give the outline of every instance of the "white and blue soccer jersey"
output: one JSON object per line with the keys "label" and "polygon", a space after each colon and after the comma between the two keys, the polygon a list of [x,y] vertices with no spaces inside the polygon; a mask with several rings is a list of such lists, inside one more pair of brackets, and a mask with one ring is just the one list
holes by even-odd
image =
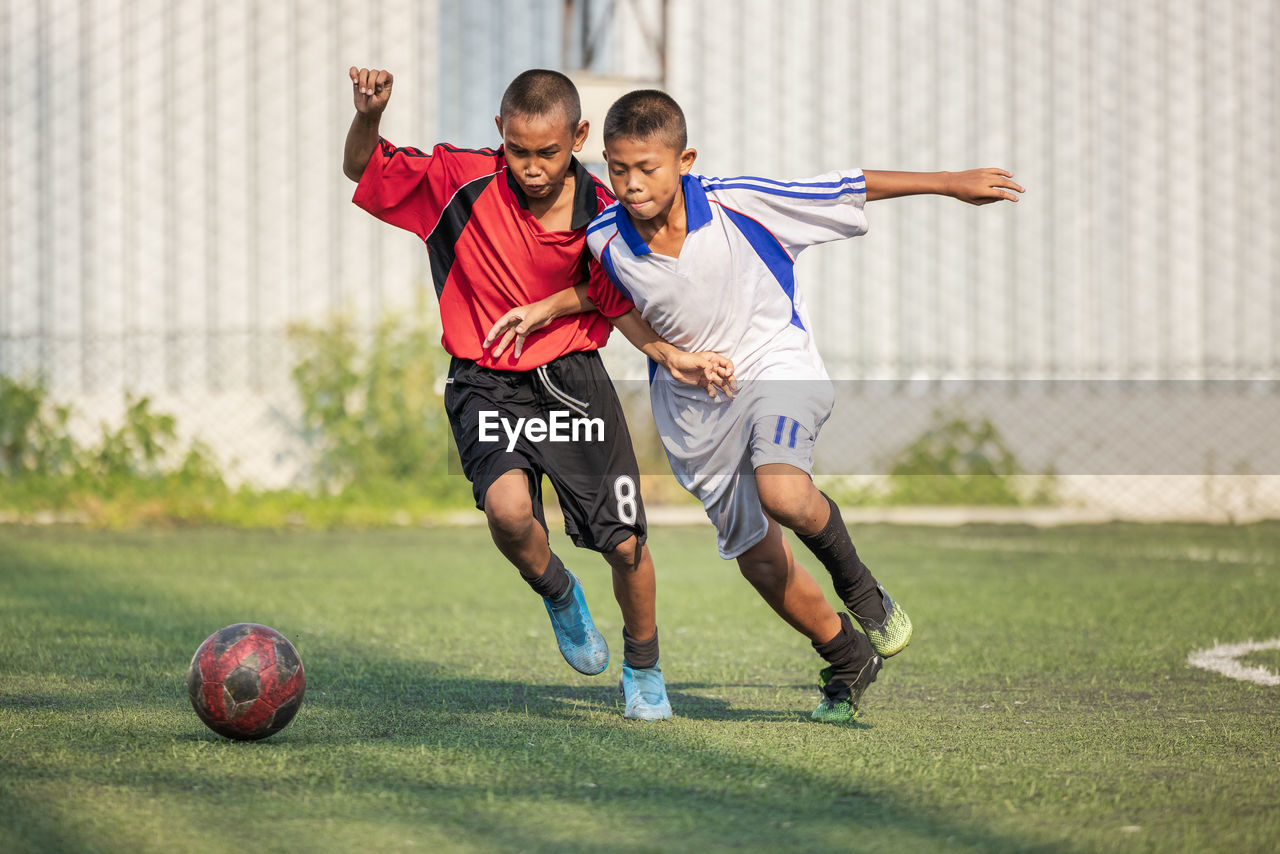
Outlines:
{"label": "white and blue soccer jersey", "polygon": [[686,175],[683,179],[688,234],[677,259],[652,252],[619,204],[605,209],[588,228],[588,245],[615,286],[628,297],[656,332],[673,345],[690,352],[712,350],[733,360],[740,389],[734,400],[711,400],[702,389],[680,384],[666,373],[651,371],[651,399],[655,423],[678,481],[702,500],[720,534],[721,555],[736,557],[764,536],[766,524],[751,477],[738,477],[767,462],[784,462],[812,471],[811,445],[834,402],[831,384],[812,334],[812,325],[793,273],[794,260],[805,247],[865,233],[865,180],[861,170],[848,170],[799,181],[778,181],[754,177],[720,178]]}

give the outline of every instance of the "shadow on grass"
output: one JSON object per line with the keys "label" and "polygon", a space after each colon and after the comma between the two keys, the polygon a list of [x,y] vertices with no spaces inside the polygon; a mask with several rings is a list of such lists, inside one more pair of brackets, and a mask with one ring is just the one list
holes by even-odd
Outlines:
{"label": "shadow on grass", "polygon": [[[53,617],[86,622],[86,632],[62,640],[70,646],[64,690],[46,692],[0,687],[0,704],[15,717],[65,710],[70,759],[44,765],[15,746],[0,755],[0,840],[16,851],[135,851],[135,840],[113,839],[94,824],[65,820],[77,810],[75,800],[49,804],[46,793],[72,775],[77,786],[131,793],[120,809],[151,799],[181,802],[181,816],[215,812],[233,818],[208,847],[226,849],[228,841],[253,842],[254,822],[268,822],[257,850],[285,850],[265,814],[317,819],[300,847],[332,845],[319,820],[400,822],[475,851],[696,851],[881,850],[884,843],[910,850],[1065,852],[1073,849],[995,832],[974,821],[962,821],[874,780],[799,764],[787,755],[787,738],[808,739],[817,731],[829,736],[831,764],[858,753],[866,727],[817,727],[797,712],[741,708],[692,692],[724,685],[696,682],[672,684],[678,720],[653,724],[624,721],[612,676],[593,684],[545,684],[474,678],[426,661],[402,659],[348,638],[325,638],[323,655],[308,659],[309,696],[291,727],[262,742],[235,745],[204,729],[187,709],[184,685],[174,680],[173,654],[186,666],[187,646],[207,632],[207,619],[179,601],[158,611],[151,596],[116,591],[85,566],[43,566],[14,586]],[[86,733],[83,720],[121,708],[154,710],[162,721],[156,731]],[[84,595],[60,610],[68,573]],[[720,722],[747,734],[738,742],[713,732]],[[94,637],[128,639],[77,652]],[[770,747],[772,733],[789,724],[797,730]],[[0,673],[33,677],[0,663]],[[754,723],[768,723],[769,733],[749,730]],[[755,740],[767,749],[739,747]]]}

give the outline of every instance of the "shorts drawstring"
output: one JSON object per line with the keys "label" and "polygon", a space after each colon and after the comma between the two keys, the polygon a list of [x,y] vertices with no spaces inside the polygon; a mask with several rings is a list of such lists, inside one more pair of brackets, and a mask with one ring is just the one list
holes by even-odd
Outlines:
{"label": "shorts drawstring", "polygon": [[549,394],[582,417],[588,417],[588,403],[572,397],[552,383],[546,369],[546,365],[541,365],[534,369],[535,374]]}

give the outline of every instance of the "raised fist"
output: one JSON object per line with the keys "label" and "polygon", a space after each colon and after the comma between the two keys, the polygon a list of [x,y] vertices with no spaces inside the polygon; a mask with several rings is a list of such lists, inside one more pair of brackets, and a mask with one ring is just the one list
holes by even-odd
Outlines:
{"label": "raised fist", "polygon": [[384,110],[390,97],[393,83],[393,74],[386,70],[359,68],[352,66],[348,72],[352,82],[354,102],[357,112],[364,114],[378,115]]}

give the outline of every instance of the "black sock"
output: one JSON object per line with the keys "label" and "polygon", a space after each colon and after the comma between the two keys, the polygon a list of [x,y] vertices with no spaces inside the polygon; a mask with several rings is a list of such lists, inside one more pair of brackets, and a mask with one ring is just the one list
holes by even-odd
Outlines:
{"label": "black sock", "polygon": [[818,558],[831,575],[836,593],[844,604],[854,615],[880,623],[887,618],[880,595],[877,581],[858,556],[837,505],[823,492],[830,509],[830,516],[825,528],[813,535],[797,535],[802,543]]}
{"label": "black sock", "polygon": [[623,632],[624,646],[624,662],[634,669],[645,669],[657,665],[659,658],[659,644],[657,630],[651,639],[643,642],[637,641],[629,635],[624,626]]}
{"label": "black sock", "polygon": [[848,615],[841,613],[839,617],[841,622],[841,630],[831,639],[824,643],[813,642],[814,650],[831,666],[832,676],[823,687],[824,695],[833,700],[845,699],[850,695],[852,686],[867,661],[874,653],[866,636],[854,628]]}
{"label": "black sock", "polygon": [[541,596],[555,603],[564,597],[570,588],[571,580],[561,560],[553,553],[542,575],[536,578],[525,578],[530,587]]}

